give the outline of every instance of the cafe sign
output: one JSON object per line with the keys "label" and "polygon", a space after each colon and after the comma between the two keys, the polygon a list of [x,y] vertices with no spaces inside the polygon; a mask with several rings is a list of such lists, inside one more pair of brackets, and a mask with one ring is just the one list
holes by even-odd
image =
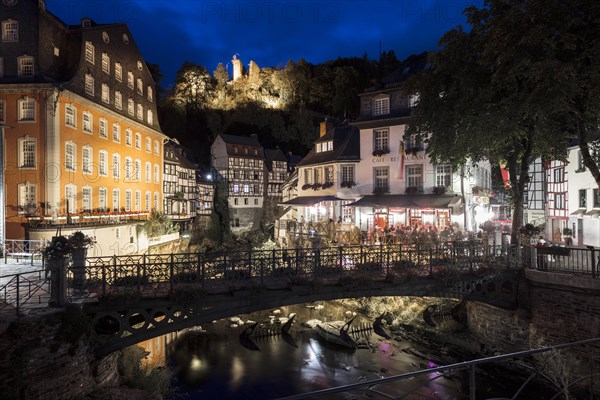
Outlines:
{"label": "cafe sign", "polygon": [[482,204],[489,204],[489,197],[485,196],[474,196],[473,200],[475,203]]}

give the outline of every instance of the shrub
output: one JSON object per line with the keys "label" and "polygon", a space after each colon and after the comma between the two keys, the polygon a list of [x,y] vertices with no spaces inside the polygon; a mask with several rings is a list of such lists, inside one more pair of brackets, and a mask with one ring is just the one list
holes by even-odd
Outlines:
{"label": "shrub", "polygon": [[126,385],[132,388],[143,390],[149,393],[151,399],[160,400],[166,397],[171,391],[171,384],[172,374],[167,368],[153,368],[149,366],[142,365],[142,360],[149,354],[140,346],[134,345],[122,350],[118,360],[118,369]]}

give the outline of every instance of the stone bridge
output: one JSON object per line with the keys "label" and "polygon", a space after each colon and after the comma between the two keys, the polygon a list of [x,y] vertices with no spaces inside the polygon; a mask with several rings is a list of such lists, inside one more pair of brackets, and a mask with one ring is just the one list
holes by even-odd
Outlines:
{"label": "stone bridge", "polygon": [[506,308],[516,308],[521,263],[508,256],[506,249],[481,246],[476,243],[460,242],[415,245],[351,246],[307,250],[303,249],[235,252],[220,254],[173,254],[88,258],[85,267],[70,266],[68,273],[68,301],[82,303],[92,322],[92,335],[97,344],[96,351],[100,356],[153,337],[227,317],[286,305],[356,297],[393,296],[439,297],[472,300]]}

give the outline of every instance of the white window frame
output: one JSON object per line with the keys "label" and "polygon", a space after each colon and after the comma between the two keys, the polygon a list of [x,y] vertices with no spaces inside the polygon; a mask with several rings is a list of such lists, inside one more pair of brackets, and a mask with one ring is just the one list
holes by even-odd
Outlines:
{"label": "white window frame", "polygon": [[108,209],[107,208],[107,191],[106,187],[99,187],[98,190],[98,208],[102,210]]}
{"label": "white window frame", "polygon": [[412,164],[406,166],[406,187],[415,187],[422,191],[423,188],[423,172],[424,168],[422,164]]}
{"label": "white window frame", "polygon": [[132,172],[133,164],[133,160],[131,157],[127,156],[125,159],[125,180],[127,181],[131,180],[133,175]]}
{"label": "white window frame", "polygon": [[149,153],[151,153],[152,149],[152,145],[151,142],[152,142],[150,137],[146,137],[145,142],[145,151]]}
{"label": "white window frame", "polygon": [[159,193],[155,191],[154,194],[154,210],[159,211]]}
{"label": "white window frame", "polygon": [[[92,174],[93,162],[93,150],[91,146],[85,145],[86,146],[82,146],[82,173],[85,174]],[[86,158],[86,154],[87,152],[87,156]]]}
{"label": "white window frame", "polygon": [[452,169],[451,165],[447,164],[440,165],[436,165],[436,174],[435,172],[436,180],[436,186],[441,187],[450,187],[452,184]]}
{"label": "white window frame", "polygon": [[77,108],[70,104],[65,104],[65,125],[72,128],[77,128]]}
{"label": "white window frame", "polygon": [[[92,198],[93,200],[92,191],[92,187],[88,186],[84,186],[83,188],[82,186],[82,206],[81,210],[85,212],[88,211],[88,212],[92,210]],[[87,196],[86,194],[87,191]]]}
{"label": "white window frame", "polygon": [[134,206],[134,211],[138,212],[141,211],[141,190],[137,190],[135,191]]}
{"label": "white window frame", "polygon": [[143,83],[141,78],[137,78],[137,92],[139,95],[143,95]]}
{"label": "white window frame", "polygon": [[158,164],[154,164],[154,183],[159,183],[160,179],[159,166]]}
{"label": "white window frame", "polygon": [[87,41],[85,43],[85,60],[94,66],[95,62],[95,47],[91,42]]}
{"label": "white window frame", "polygon": [[141,104],[137,104],[137,116],[138,120],[143,120],[143,106]]}
{"label": "white window frame", "polygon": [[99,137],[101,138],[108,139],[108,121],[104,118],[100,118],[99,121]]}
{"label": "white window frame", "polygon": [[132,191],[131,189],[127,189],[126,191],[125,189],[125,211],[128,212],[132,211]]}
{"label": "white window frame", "polygon": [[85,77],[85,93],[91,96],[95,96],[94,83],[94,77],[90,74],[86,74]]}
{"label": "white window frame", "polygon": [[389,170],[389,166],[382,167],[377,167],[373,168],[373,180],[375,189],[382,189],[389,190],[390,186],[389,175],[390,177]]}
{"label": "white window frame", "polygon": [[113,207],[111,207],[113,211],[120,211],[120,189],[118,188],[113,188],[112,193],[112,203],[111,201],[112,206]]}
{"label": "white window frame", "polygon": [[151,86],[147,86],[147,97],[150,102],[153,102],[153,88]]}
{"label": "white window frame", "polygon": [[145,194],[145,206],[144,211],[145,211],[149,212],[151,209],[151,193],[150,191],[146,191]]}
{"label": "white window frame", "polygon": [[98,164],[99,172],[98,170],[99,176],[104,176],[104,177],[108,176],[108,152],[105,150],[100,150],[99,153],[99,160]]}
{"label": "white window frame", "polygon": [[113,123],[112,128],[112,140],[117,143],[120,143],[121,141],[121,128],[120,124],[116,123]]}
{"label": "white window frame", "polygon": [[107,84],[106,83],[102,83],[101,88],[101,99],[104,103],[109,104],[110,102],[110,90]]}
{"label": "white window frame", "polygon": [[120,154],[116,153],[113,153],[112,158],[112,177],[119,180],[120,176],[121,160]]}
{"label": "white window frame", "polygon": [[141,150],[141,143],[142,135],[138,132],[136,132],[135,137],[135,148]]}
{"label": "white window frame", "polygon": [[17,214],[21,215],[26,213],[26,209],[31,206],[37,208],[37,186],[35,183],[25,182],[17,185],[18,201],[18,209]]}
{"label": "white window frame", "polygon": [[153,123],[153,113],[152,111],[148,109],[147,112],[147,123],[150,125],[154,124]]}
{"label": "white window frame", "polygon": [[19,25],[17,20],[9,19],[2,22],[2,42],[19,42]]}
{"label": "white window frame", "polygon": [[347,165],[342,165],[341,168],[341,182],[344,183],[354,183],[355,175],[355,169],[353,164],[349,164]]}
{"label": "white window frame", "polygon": [[156,155],[160,155],[160,144],[156,139],[154,142],[154,154]]}
{"label": "white window frame", "polygon": [[128,71],[127,78],[127,82],[128,88],[133,89],[134,89],[134,76],[132,72],[133,71]]}
{"label": "white window frame", "polygon": [[125,131],[125,145],[129,147],[132,147],[132,141],[133,131],[129,128],[128,127]]}
{"label": "white window frame", "polygon": [[110,75],[110,58],[106,52],[103,52],[102,55],[102,71]]}
{"label": "white window frame", "polygon": [[152,178],[152,166],[151,162],[147,161],[145,163],[145,178],[146,182],[151,182]]}
{"label": "white window frame", "polygon": [[134,172],[133,170],[134,175],[134,179],[136,182],[140,182],[141,180],[141,161],[138,159],[137,158],[134,162]]}
{"label": "white window frame", "polygon": [[128,114],[132,116],[135,114],[135,104],[132,98],[129,98],[128,101]]}
{"label": "white window frame", "polygon": [[377,129],[373,129],[373,147],[375,151],[389,151],[389,128],[379,128]]}
{"label": "white window frame", "polygon": [[66,141],[65,144],[65,171],[76,171],[77,150],[76,145],[73,141]]}
{"label": "white window frame", "polygon": [[[18,167],[22,169],[35,169],[37,165],[37,141],[35,137],[26,136],[18,139]],[[28,144],[33,144],[33,149],[28,148]]]}
{"label": "white window frame", "polygon": [[383,96],[381,97],[377,97],[373,98],[373,109],[372,116],[386,115],[390,113],[390,100],[389,96]]}
{"label": "white window frame", "polygon": [[36,103],[35,99],[29,97],[25,97],[18,100],[18,122],[36,122]]}
{"label": "white window frame", "polygon": [[86,133],[92,134],[93,132],[93,116],[90,112],[86,111],[82,111],[82,130]]}
{"label": "white window frame", "polygon": [[122,68],[121,64],[116,62],[114,65],[115,75],[115,79],[120,82],[122,82]]}
{"label": "white window frame", "polygon": [[[65,187],[65,212],[70,214],[71,213],[77,213],[77,186],[68,183]],[[68,193],[71,192],[71,195]]]}
{"label": "white window frame", "polygon": [[34,76],[35,72],[35,65],[33,56],[24,55],[17,58],[18,66],[18,76],[23,77],[30,77]]}
{"label": "white window frame", "polygon": [[122,96],[120,91],[115,91],[115,96],[114,94],[115,102],[115,108],[118,110],[122,110]]}

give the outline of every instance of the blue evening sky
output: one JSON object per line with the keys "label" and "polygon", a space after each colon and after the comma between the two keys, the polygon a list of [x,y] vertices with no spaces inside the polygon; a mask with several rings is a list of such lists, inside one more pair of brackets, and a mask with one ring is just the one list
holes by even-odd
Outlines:
{"label": "blue evening sky", "polygon": [[187,60],[206,67],[211,74],[219,62],[228,65],[231,74],[230,59],[237,53],[246,67],[251,59],[261,66],[284,66],[288,60],[303,58],[314,64],[339,57],[362,56],[365,52],[372,60],[378,57],[380,45],[382,50],[394,50],[400,61],[412,54],[434,49],[441,36],[456,25],[466,23],[462,11],[470,5],[482,6],[483,0],[335,0],[331,1],[291,0],[251,0],[229,1],[207,0],[47,0],[47,9],[69,24],[79,23],[81,17],[87,16],[99,23],[123,22],[127,24],[145,59],[149,62],[159,64],[164,75],[163,85],[173,82],[178,68]]}

